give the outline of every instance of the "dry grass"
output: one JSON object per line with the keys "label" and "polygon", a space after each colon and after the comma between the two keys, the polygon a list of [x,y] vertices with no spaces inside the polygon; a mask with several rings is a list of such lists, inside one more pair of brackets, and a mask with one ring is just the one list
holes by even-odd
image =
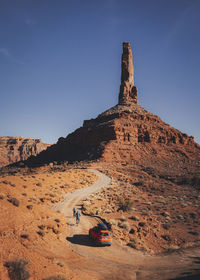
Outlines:
{"label": "dry grass", "polygon": [[[80,170],[54,171],[49,172],[46,168],[40,168],[29,174],[24,174],[6,175],[0,178],[0,189],[1,201],[0,222],[1,262],[6,263],[8,260],[8,251],[10,257],[16,257],[16,259],[24,258],[30,261],[28,266],[30,275],[34,271],[35,279],[44,279],[52,275],[70,275],[66,268],[52,264],[49,260],[54,257],[54,249],[64,255],[66,254],[60,235],[64,233],[63,240],[66,245],[66,219],[63,214],[51,210],[52,205],[63,199],[65,193],[74,191],[80,188],[86,187],[92,184],[96,180],[97,176],[84,170]],[[9,264],[9,275],[14,275],[16,271],[23,268],[23,262],[17,262]],[[7,271],[0,268],[1,279],[6,279]],[[23,279],[23,274],[21,278],[11,278],[14,279]],[[26,180],[26,185],[23,184]],[[48,270],[44,267],[48,267]]]}
{"label": "dry grass", "polygon": [[127,212],[131,210],[133,208],[134,202],[130,199],[129,198],[127,199],[119,198],[118,202],[119,210],[122,210],[123,212]]}
{"label": "dry grass", "polygon": [[28,261],[21,259],[15,259],[17,260],[10,261],[5,263],[6,268],[7,266],[9,278],[12,280],[26,280],[30,278],[30,275],[26,268],[26,266],[28,263]]}
{"label": "dry grass", "polygon": [[124,222],[120,222],[119,221],[118,226],[128,231],[130,231],[130,224],[126,221],[122,221]]}

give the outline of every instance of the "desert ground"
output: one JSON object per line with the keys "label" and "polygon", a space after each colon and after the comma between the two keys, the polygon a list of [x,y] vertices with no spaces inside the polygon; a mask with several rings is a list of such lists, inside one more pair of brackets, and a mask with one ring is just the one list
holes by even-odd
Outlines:
{"label": "desert ground", "polygon": [[[199,224],[199,196],[193,190],[192,194],[187,186],[183,186],[175,193],[169,183],[150,180],[146,174],[142,174],[139,170],[133,175],[133,169],[124,175],[123,166],[113,168],[105,164],[95,163],[87,166],[51,166],[33,169],[24,169],[13,172],[2,173],[0,180],[0,197],[1,209],[0,216],[1,224],[0,229],[1,247],[0,256],[1,260],[0,269],[0,279],[75,279],[189,279],[198,279],[200,273]],[[112,227],[113,243],[111,247],[100,247],[88,238],[88,229],[103,219]],[[77,226],[72,215],[72,209],[75,205],[81,212],[81,223]],[[165,184],[164,193],[163,188],[161,184]]]}

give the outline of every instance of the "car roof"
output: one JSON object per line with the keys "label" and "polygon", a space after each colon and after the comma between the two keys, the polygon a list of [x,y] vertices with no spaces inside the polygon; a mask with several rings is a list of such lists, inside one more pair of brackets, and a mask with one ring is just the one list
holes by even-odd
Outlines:
{"label": "car roof", "polygon": [[107,228],[106,224],[102,223],[100,223],[97,225],[99,229],[106,230],[108,230],[108,226]]}

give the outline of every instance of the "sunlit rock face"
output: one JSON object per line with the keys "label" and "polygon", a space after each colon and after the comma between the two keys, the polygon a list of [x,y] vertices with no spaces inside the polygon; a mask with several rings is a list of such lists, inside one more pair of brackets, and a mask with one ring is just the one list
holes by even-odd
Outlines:
{"label": "sunlit rock face", "polygon": [[138,91],[137,87],[134,86],[134,73],[133,60],[132,53],[130,45],[130,43],[124,41],[123,46],[123,50],[121,62],[121,81],[119,97],[119,104],[124,105],[138,104]]}
{"label": "sunlit rock face", "polygon": [[117,163],[134,164],[146,170],[156,169],[163,174],[174,173],[175,175],[186,176],[199,173],[200,152],[200,148],[198,144],[194,142],[193,137],[181,132],[164,122],[157,116],[149,112],[138,104],[138,93],[137,89],[134,85],[134,73],[130,43],[123,43],[121,83],[118,104],[102,113],[94,119],[84,121],[82,126],[66,137],[59,138],[58,142],[39,154],[34,160],[35,164],[42,164],[54,161],[62,162],[63,161],[73,162],[78,161],[89,161],[96,160],[106,162],[113,164]]}
{"label": "sunlit rock face", "polygon": [[13,163],[17,161],[25,160],[32,155],[35,156],[48,147],[50,145],[42,143],[41,139],[35,139],[19,137],[9,137],[3,136],[5,137],[0,137],[0,166],[2,166]]}

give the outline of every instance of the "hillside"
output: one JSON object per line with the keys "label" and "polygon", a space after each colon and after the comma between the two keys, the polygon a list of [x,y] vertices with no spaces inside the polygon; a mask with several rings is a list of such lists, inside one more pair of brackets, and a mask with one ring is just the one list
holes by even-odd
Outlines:
{"label": "hillside", "polygon": [[[35,156],[33,155],[26,160],[1,168],[0,188],[1,220],[0,236],[2,247],[0,267],[0,279],[14,279],[18,270],[26,276],[24,279],[75,279],[131,279],[146,280],[144,279],[167,280],[182,276],[187,278],[193,275],[199,276],[200,214],[199,204],[200,200],[200,147],[193,138],[162,121],[159,117],[147,111],[138,104],[138,90],[134,83],[134,71],[130,43],[123,43],[121,84],[117,105],[102,113],[94,119],[84,121],[83,126],[67,136],[59,138],[58,142]],[[110,228],[113,238],[112,247],[98,247],[96,243],[88,238],[88,230],[100,221],[105,222]],[[76,225],[72,212],[73,206],[82,211],[80,225]]]}
{"label": "hillside", "polygon": [[[123,48],[121,70],[121,81],[118,104],[99,115],[94,119],[84,121],[83,125],[65,138],[61,137],[56,144],[24,163],[29,166],[41,165],[55,161],[59,163],[67,162],[72,163],[80,162],[98,169],[114,178],[117,183],[114,190],[100,193],[95,198],[89,198],[88,207],[84,207],[87,213],[98,213],[109,221],[115,220],[113,227],[116,237],[124,244],[131,243],[133,231],[135,233],[136,243],[135,247],[140,250],[145,247],[147,251],[160,252],[173,248],[181,248],[200,243],[198,231],[199,227],[198,218],[200,214],[198,208],[200,184],[200,147],[193,138],[162,121],[159,117],[149,112],[138,104],[138,90],[134,83],[134,72],[131,49],[129,43],[123,43]],[[126,205],[129,201],[134,210],[121,213],[119,203]],[[129,224],[130,232],[118,226],[122,218]],[[148,225],[148,229],[140,229],[139,222]],[[130,213],[137,217],[134,223],[130,218]],[[167,231],[170,239],[165,241]],[[159,230],[154,233],[154,226]]]}
{"label": "hillside", "polygon": [[186,134],[172,127],[163,121],[157,116],[147,111],[138,104],[138,90],[134,83],[134,72],[131,49],[129,43],[123,43],[123,49],[121,69],[121,81],[118,104],[101,114],[95,119],[84,121],[83,126],[79,128],[65,138],[61,137],[55,145],[50,146],[47,150],[42,152],[37,156],[26,162],[27,165],[40,165],[54,161],[61,162],[66,161],[70,163],[77,161],[92,161],[96,160],[105,162],[120,163],[129,163],[141,166],[149,172],[158,172],[161,176],[174,177],[188,177],[192,177],[199,176],[200,156],[200,146],[194,141],[193,137]]}
{"label": "hillside", "polygon": [[10,164],[15,162],[20,161],[26,160],[29,156],[33,155],[34,156],[38,154],[45,149],[50,145],[42,143],[41,139],[35,139],[20,137],[10,137],[2,136],[4,137],[0,137],[0,166],[2,166]]}

